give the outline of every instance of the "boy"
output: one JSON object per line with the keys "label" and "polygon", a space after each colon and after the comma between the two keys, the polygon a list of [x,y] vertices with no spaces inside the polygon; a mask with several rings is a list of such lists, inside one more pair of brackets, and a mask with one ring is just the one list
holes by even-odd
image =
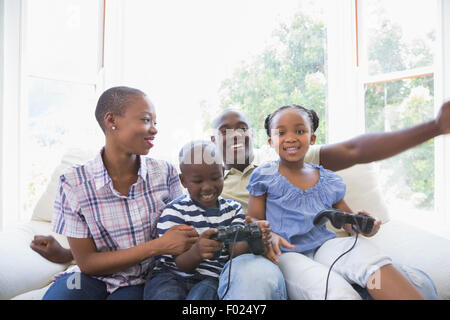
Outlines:
{"label": "boy", "polygon": [[[226,200],[220,196],[223,188],[223,169],[221,156],[212,143],[199,141],[186,144],[180,153],[180,179],[182,184],[188,191],[190,195],[184,195],[173,201],[164,209],[157,226],[157,231],[160,237],[172,227],[179,225],[192,225],[200,236],[197,242],[187,251],[177,256],[163,255],[148,278],[144,293],[144,299],[159,299],[178,300],[182,299],[195,300],[213,300],[217,299],[218,278],[229,257],[227,250],[222,250],[219,258],[213,258],[214,253],[222,249],[223,243],[210,239],[210,237],[218,232],[217,226],[244,225],[245,221],[245,215],[240,204],[233,200]],[[229,251],[235,256],[248,252],[248,242],[239,242],[231,245]],[[259,224],[263,234],[267,235],[271,232],[266,221]]]}

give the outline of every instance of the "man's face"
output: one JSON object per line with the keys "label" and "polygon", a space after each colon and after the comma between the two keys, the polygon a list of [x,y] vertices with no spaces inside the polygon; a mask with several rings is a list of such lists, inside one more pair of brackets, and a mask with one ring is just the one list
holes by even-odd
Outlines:
{"label": "man's face", "polygon": [[238,165],[249,165],[253,159],[253,150],[251,129],[246,119],[236,112],[228,112],[222,116],[218,124],[216,133],[212,140],[222,152],[224,163],[229,166]]}

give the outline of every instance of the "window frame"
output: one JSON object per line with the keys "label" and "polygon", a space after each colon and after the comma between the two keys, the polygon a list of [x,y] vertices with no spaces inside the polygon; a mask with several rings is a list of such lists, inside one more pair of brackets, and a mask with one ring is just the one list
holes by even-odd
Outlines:
{"label": "window frame", "polygon": [[0,143],[1,147],[0,158],[0,229],[16,224],[29,217],[23,210],[23,200],[26,191],[22,171],[24,160],[21,153],[27,120],[27,78],[31,77],[91,85],[95,87],[96,94],[99,95],[104,90],[105,46],[107,0],[97,0],[100,6],[98,36],[99,45],[97,76],[83,79],[63,79],[63,77],[55,77],[51,75],[35,75],[27,73],[25,57],[26,43],[26,16],[28,0],[0,0],[0,13],[3,32],[0,37],[3,50],[0,56],[0,63],[3,68],[2,80],[0,90],[0,106],[1,122]]}
{"label": "window frame", "polygon": [[[370,76],[367,70],[367,65],[362,57],[366,57],[365,47],[365,38],[362,33],[364,21],[364,10],[363,1],[359,0],[354,0],[354,12],[355,10],[354,23],[355,45],[353,49],[356,54],[357,82],[357,87],[358,105],[360,110],[358,122],[365,124],[365,92],[364,87],[369,84],[389,82],[433,75],[435,87],[434,101],[434,114],[436,116],[442,104],[445,100],[450,98],[450,90],[448,89],[450,84],[450,40],[448,36],[450,33],[450,5],[449,1],[441,0],[436,0],[438,5],[437,21],[436,54],[434,66],[432,66]],[[446,168],[445,163],[450,163],[450,140],[448,136],[444,136],[435,138],[435,208],[433,216],[434,223],[429,224],[430,230],[439,224],[440,227],[438,232],[450,236],[449,224],[450,220],[450,204],[446,201],[446,197],[450,192],[450,168]],[[359,128],[360,134],[365,133],[365,128]]]}

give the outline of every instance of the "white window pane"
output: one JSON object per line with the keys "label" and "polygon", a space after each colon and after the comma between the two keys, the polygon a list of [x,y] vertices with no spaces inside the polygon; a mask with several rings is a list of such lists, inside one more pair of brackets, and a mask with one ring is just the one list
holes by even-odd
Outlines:
{"label": "white window pane", "polygon": [[[433,76],[412,79],[367,85],[365,94],[366,104],[366,132],[393,131],[413,126],[431,119],[434,113],[434,85]],[[397,156],[383,161],[379,163],[379,175],[382,185],[382,189],[391,211],[394,215],[398,212],[411,214],[416,211],[426,212],[434,210],[434,192],[435,188],[434,179],[434,141],[431,140]]]}
{"label": "white window pane", "polygon": [[[208,138],[204,132],[219,109],[230,106],[239,107],[248,115],[256,131],[256,143],[257,147],[267,144],[263,124],[266,115],[284,104],[300,104],[318,111],[321,116],[321,131],[318,135],[319,142],[325,141],[326,103],[326,25],[324,21],[324,9],[328,1],[279,0],[246,0],[212,1],[208,0],[176,1],[158,1],[126,0],[124,4],[124,70],[125,82],[143,89],[147,92],[155,104],[158,117],[159,137],[153,153],[176,160],[177,149],[188,139]],[[175,114],[184,114],[176,118]]]}
{"label": "white window pane", "polygon": [[393,72],[425,67],[433,65],[435,40],[436,34],[437,11],[436,0],[365,0],[360,2],[363,7],[363,15],[361,24],[364,28],[361,34],[366,45],[369,75]]}
{"label": "white window pane", "polygon": [[100,14],[100,2],[96,0],[33,0],[27,2],[27,32],[26,36],[27,42],[26,46],[27,54],[27,73],[51,78],[84,80],[89,77],[94,79],[99,69],[99,57],[101,45],[100,28],[101,24],[99,20]]}

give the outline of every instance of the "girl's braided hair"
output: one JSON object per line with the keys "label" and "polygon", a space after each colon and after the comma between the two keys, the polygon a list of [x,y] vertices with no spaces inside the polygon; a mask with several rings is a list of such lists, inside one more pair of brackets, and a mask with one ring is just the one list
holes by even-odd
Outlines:
{"label": "girl's braided hair", "polygon": [[268,136],[270,137],[271,135],[271,123],[274,116],[284,110],[289,109],[297,109],[307,114],[311,124],[312,131],[315,132],[317,129],[319,125],[319,118],[317,114],[314,110],[305,108],[305,107],[298,105],[293,104],[291,105],[282,106],[267,116],[265,119],[264,127]]}

